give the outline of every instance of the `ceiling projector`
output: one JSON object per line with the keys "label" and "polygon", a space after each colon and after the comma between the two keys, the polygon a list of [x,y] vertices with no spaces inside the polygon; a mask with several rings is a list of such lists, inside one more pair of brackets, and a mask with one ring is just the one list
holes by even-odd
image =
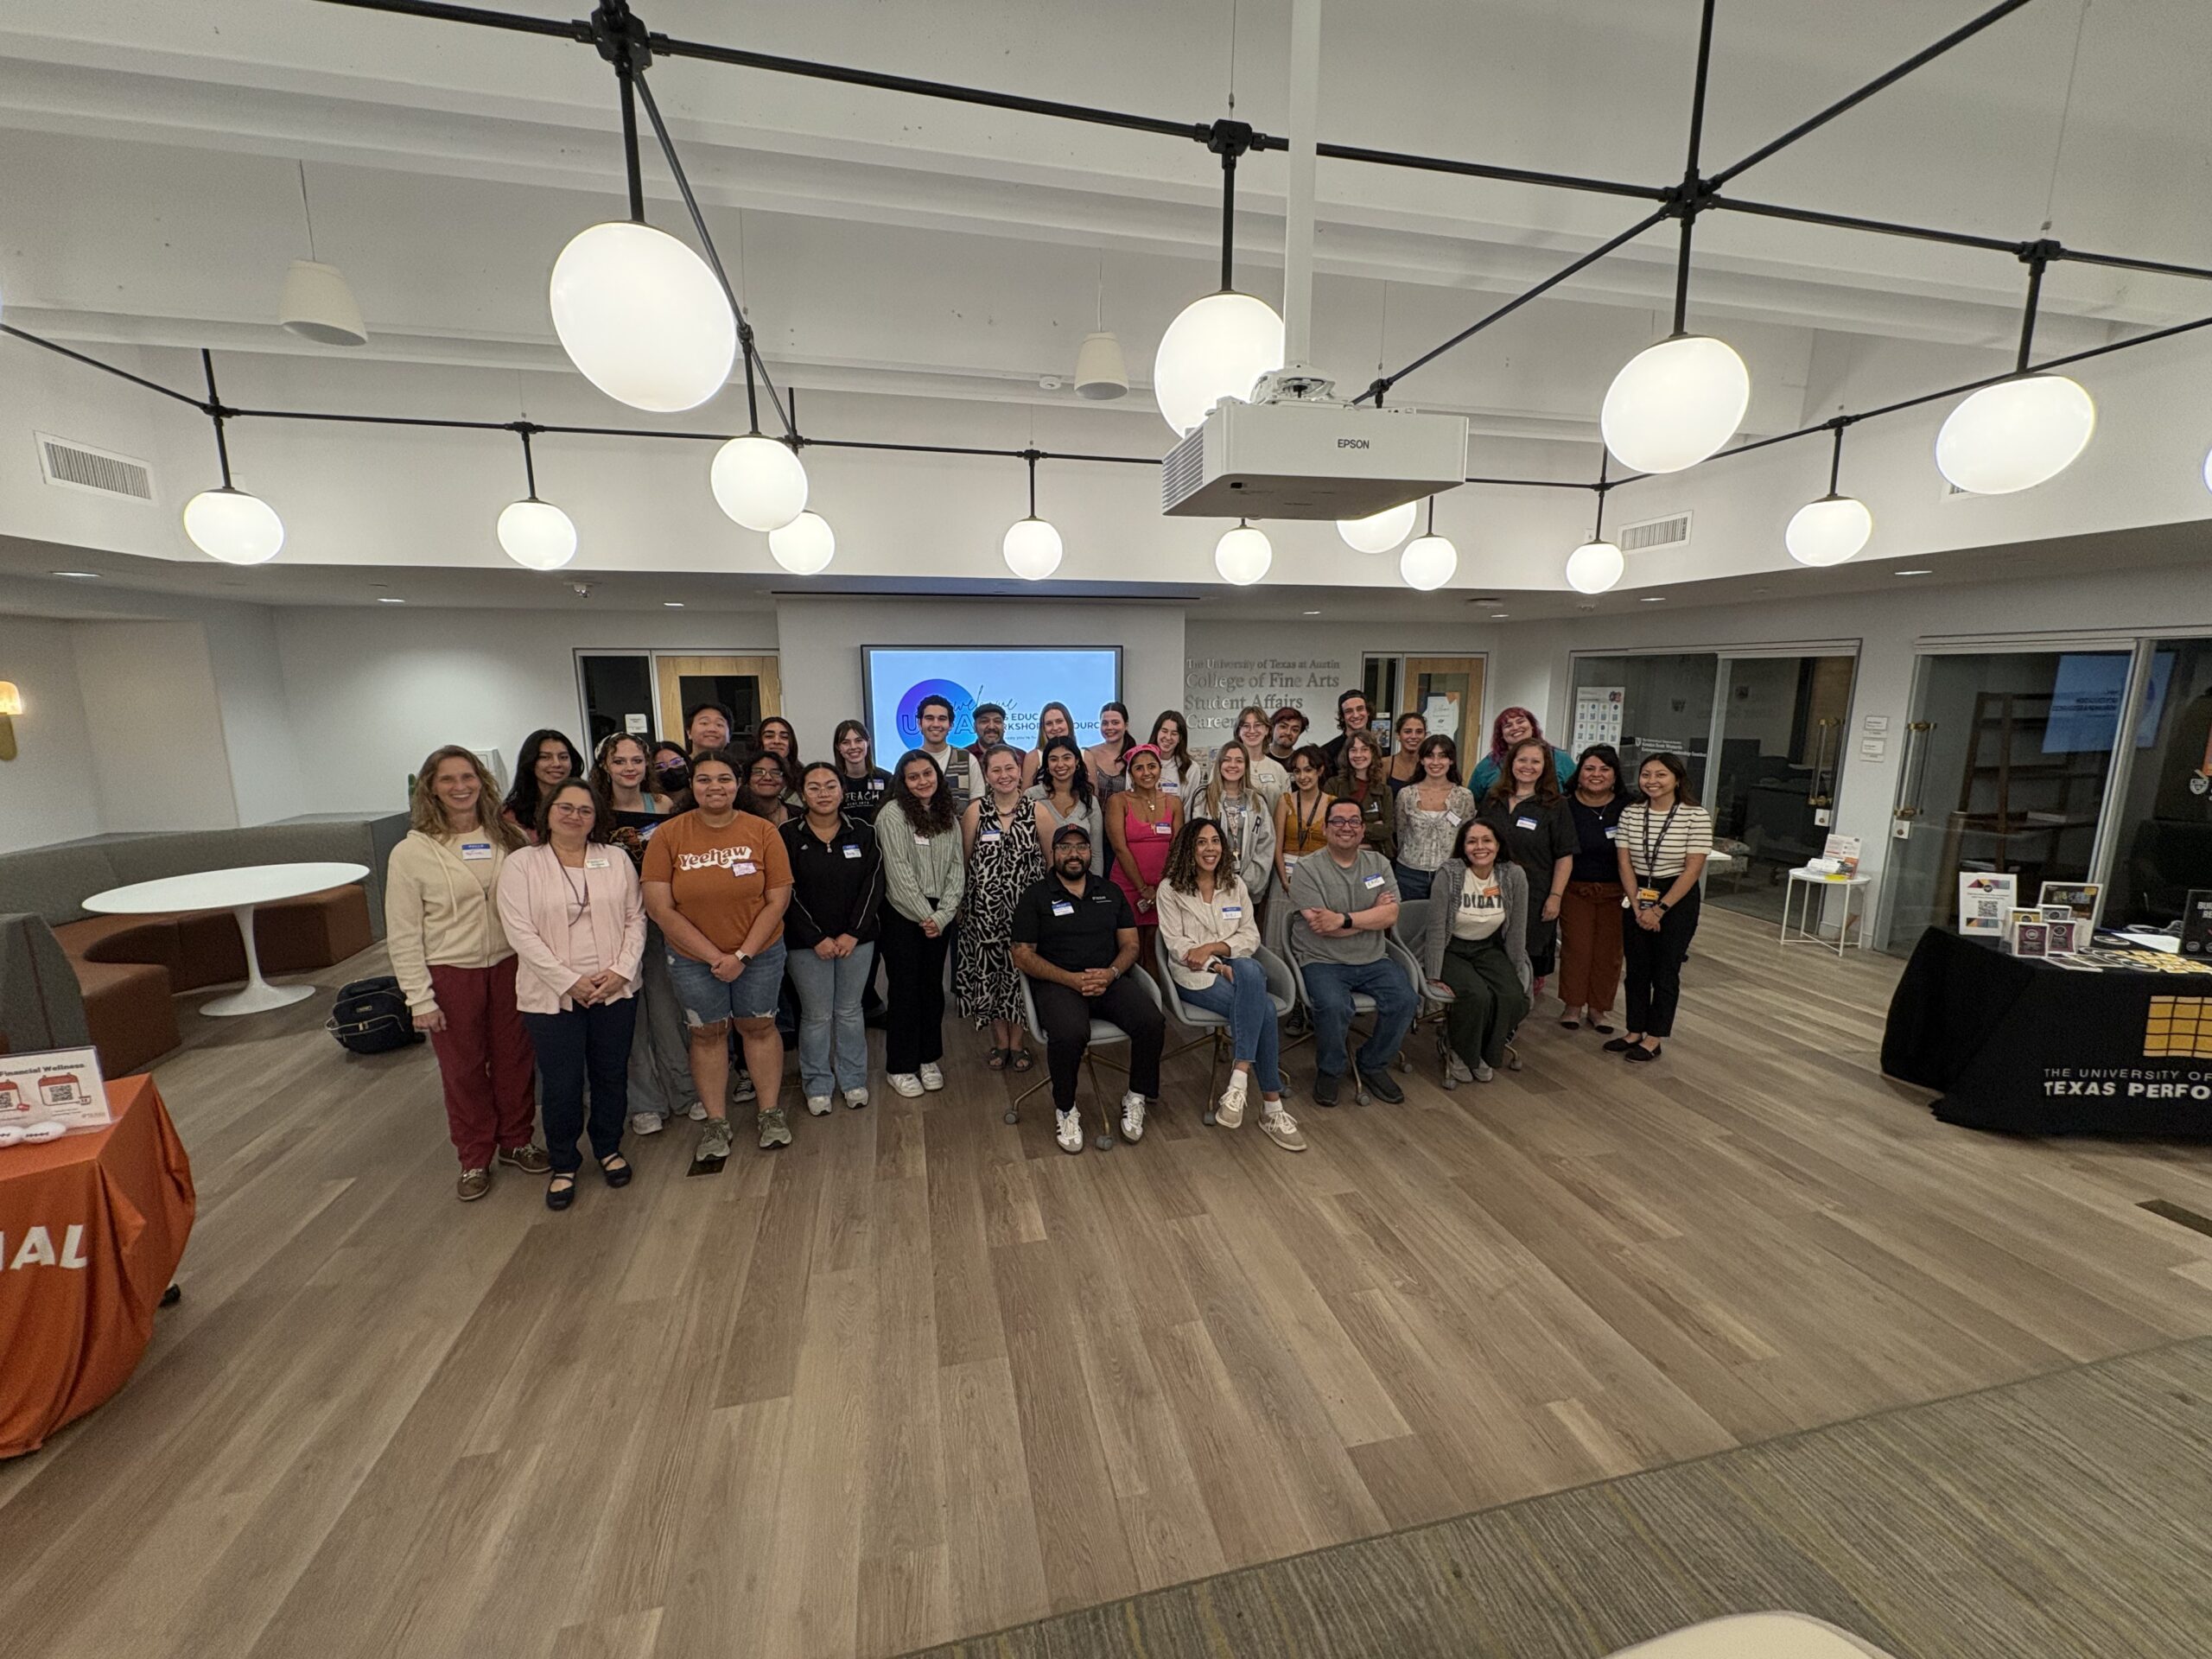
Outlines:
{"label": "ceiling projector", "polygon": [[[1464,482],[1468,431],[1466,417],[1397,409],[1361,409],[1322,396],[1288,396],[1250,404],[1224,398],[1162,461],[1162,504],[1166,514],[1194,517],[1329,520],[1357,518],[1458,486]],[[1308,380],[1284,389],[1317,386]]]}

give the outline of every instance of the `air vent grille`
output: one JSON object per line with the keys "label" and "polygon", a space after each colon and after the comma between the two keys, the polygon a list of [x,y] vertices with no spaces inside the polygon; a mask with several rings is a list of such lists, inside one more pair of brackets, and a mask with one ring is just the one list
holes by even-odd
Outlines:
{"label": "air vent grille", "polygon": [[1163,510],[1171,510],[1201,485],[1205,476],[1205,426],[1201,426],[1185,437],[1163,460],[1161,479]]}
{"label": "air vent grille", "polygon": [[1618,533],[1617,543],[1624,554],[1686,544],[1691,540],[1692,512],[1687,512],[1669,517],[1623,526]]}
{"label": "air vent grille", "polygon": [[53,486],[107,496],[123,497],[149,503],[155,499],[149,467],[143,461],[41,433],[36,435],[44,481]]}

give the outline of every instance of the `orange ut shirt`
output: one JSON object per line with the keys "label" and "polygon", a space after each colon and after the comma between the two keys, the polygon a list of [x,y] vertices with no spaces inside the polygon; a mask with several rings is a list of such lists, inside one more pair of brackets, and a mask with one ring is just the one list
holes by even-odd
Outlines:
{"label": "orange ut shirt", "polygon": [[[723,952],[740,950],[773,889],[792,885],[787,850],[779,832],[763,818],[741,811],[721,830],[710,829],[695,810],[664,822],[646,845],[642,880],[669,884],[677,910]],[[782,938],[780,925],[764,946]]]}

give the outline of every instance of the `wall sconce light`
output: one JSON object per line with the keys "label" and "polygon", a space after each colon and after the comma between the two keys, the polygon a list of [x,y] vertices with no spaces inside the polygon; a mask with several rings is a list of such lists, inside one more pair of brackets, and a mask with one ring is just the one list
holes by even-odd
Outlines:
{"label": "wall sconce light", "polygon": [[24,712],[21,693],[14,682],[0,681],[0,762],[13,761],[17,756],[18,751],[12,722],[13,717]]}

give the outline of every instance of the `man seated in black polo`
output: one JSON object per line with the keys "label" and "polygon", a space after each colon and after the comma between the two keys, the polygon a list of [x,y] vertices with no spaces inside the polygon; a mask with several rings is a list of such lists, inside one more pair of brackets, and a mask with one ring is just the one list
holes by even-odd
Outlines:
{"label": "man seated in black polo", "polygon": [[1084,1136],[1077,1105],[1077,1082],[1093,1018],[1103,1019],[1128,1033],[1130,1047],[1129,1086],[1122,1099],[1121,1133],[1132,1143],[1141,1138],[1146,1100],[1157,1094],[1166,1023],[1158,1002],[1134,981],[1140,942],[1135,916],[1122,891],[1111,880],[1090,873],[1090,838],[1083,825],[1063,823],[1052,836],[1052,871],[1021,895],[1011,916],[1013,963],[1030,979],[1038,1018],[1047,1037],[1047,1058],[1057,1116],[1056,1141],[1072,1154],[1083,1150]]}

